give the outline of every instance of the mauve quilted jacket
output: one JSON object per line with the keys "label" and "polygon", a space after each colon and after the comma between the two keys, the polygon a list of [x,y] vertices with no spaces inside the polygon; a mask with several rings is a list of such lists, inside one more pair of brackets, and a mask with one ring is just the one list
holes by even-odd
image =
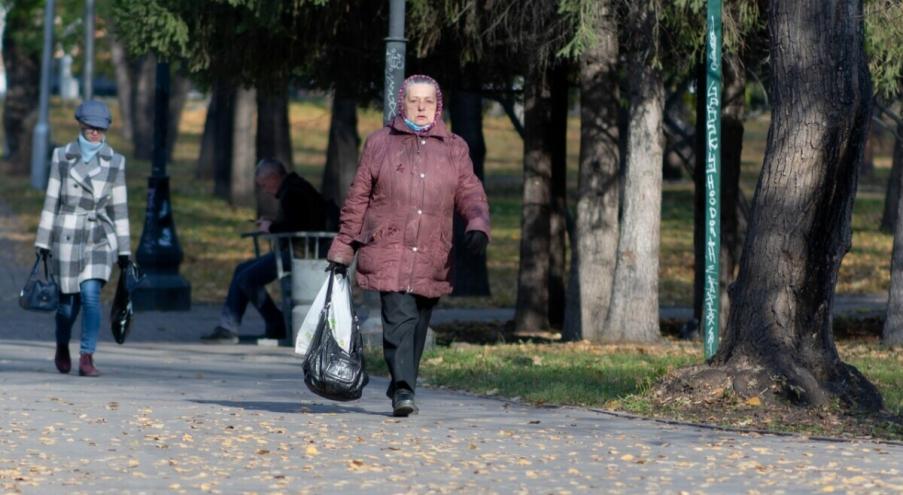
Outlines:
{"label": "mauve quilted jacket", "polygon": [[474,173],[467,146],[462,138],[449,132],[441,120],[423,135],[414,134],[398,116],[393,123],[371,134],[366,140],[357,171],[341,211],[340,230],[328,253],[328,260],[350,265],[357,249],[357,282],[362,288],[379,291],[406,292],[432,298],[450,293],[453,289],[450,280],[453,212],[457,210],[466,221],[466,231],[479,230],[490,236],[490,222],[487,198],[481,183]]}

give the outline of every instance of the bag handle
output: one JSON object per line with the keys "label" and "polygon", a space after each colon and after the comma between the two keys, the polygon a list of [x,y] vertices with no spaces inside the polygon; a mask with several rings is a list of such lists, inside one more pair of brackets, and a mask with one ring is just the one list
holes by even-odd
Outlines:
{"label": "bag handle", "polygon": [[[40,254],[36,254],[36,259],[34,263],[33,267],[30,273],[29,279],[34,279],[37,277],[41,262],[43,258]],[[46,260],[44,260],[45,271],[46,273]]]}
{"label": "bag handle", "polygon": [[43,262],[43,266],[44,270],[45,280],[56,283],[53,274],[48,265],[48,259],[51,255],[40,256]]}
{"label": "bag handle", "polygon": [[325,298],[325,302],[324,307],[325,307],[331,304],[332,300],[333,282],[336,275],[334,267],[329,270],[329,278],[327,288],[327,292]]}

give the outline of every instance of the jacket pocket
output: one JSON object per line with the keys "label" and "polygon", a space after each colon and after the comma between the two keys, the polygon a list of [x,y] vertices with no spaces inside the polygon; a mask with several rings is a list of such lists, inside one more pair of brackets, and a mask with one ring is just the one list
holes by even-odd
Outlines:
{"label": "jacket pocket", "polygon": [[450,233],[441,232],[431,249],[431,256],[433,268],[433,275],[436,280],[446,280],[450,271],[452,262],[451,256],[452,242]]}

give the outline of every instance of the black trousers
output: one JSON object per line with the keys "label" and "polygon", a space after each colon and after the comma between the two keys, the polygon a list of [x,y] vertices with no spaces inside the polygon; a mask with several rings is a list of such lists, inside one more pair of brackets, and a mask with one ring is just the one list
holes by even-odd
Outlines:
{"label": "black trousers", "polygon": [[408,293],[394,292],[381,292],[381,299],[383,330],[383,352],[391,375],[391,381],[386,394],[392,398],[396,389],[405,389],[415,391],[419,365],[426,339],[427,331],[433,308],[438,302],[438,298],[428,298]]}

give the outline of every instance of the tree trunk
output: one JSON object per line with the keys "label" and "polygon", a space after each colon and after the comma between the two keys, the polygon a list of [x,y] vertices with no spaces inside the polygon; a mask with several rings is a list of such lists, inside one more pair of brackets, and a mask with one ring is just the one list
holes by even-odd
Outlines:
{"label": "tree trunk", "polygon": [[723,72],[722,112],[721,133],[722,137],[721,150],[721,238],[720,265],[720,299],[721,303],[720,328],[725,328],[729,316],[730,302],[727,291],[734,278],[742,247],[739,220],[740,177],[744,128],[745,94],[746,83],[744,70],[739,56],[734,53],[724,57]]}
{"label": "tree trunk", "polygon": [[321,190],[323,197],[328,200],[333,200],[339,207],[343,204],[348,189],[353,179],[357,169],[360,138],[357,129],[357,100],[353,95],[337,88],[333,97],[331,118],[327,149],[326,164],[324,168]]}
{"label": "tree trunk", "polygon": [[515,331],[521,333],[547,330],[549,326],[548,308],[549,302],[550,223],[552,191],[551,179],[552,173],[552,158],[550,154],[551,105],[551,90],[547,71],[533,66],[528,72],[524,93],[524,161],[521,236],[517,294],[515,314]]}
{"label": "tree trunk", "polygon": [[20,45],[9,35],[17,26],[7,25],[4,34],[2,53],[7,81],[7,92],[4,99],[3,116],[4,134],[9,152],[7,159],[12,167],[11,172],[19,174],[29,174],[30,168],[32,145],[32,133],[38,117],[40,69],[40,56],[28,52],[25,47]]}
{"label": "tree trunk", "polygon": [[599,42],[585,52],[580,62],[579,74],[581,125],[578,188],[576,206],[576,239],[572,246],[571,274],[569,279],[564,330],[562,334],[563,340],[578,340],[582,338],[594,341],[600,340],[611,296],[618,236],[619,174],[620,163],[618,121],[618,29],[614,10],[610,0],[601,0],[598,25],[594,29]]}
{"label": "tree trunk", "polygon": [[233,134],[235,111],[235,100],[237,92],[236,87],[223,83],[214,83],[213,97],[216,101],[213,129],[213,144],[212,151],[214,182],[214,196],[230,201],[231,193],[233,151]]}
{"label": "tree trunk", "polygon": [[201,137],[201,149],[198,155],[198,163],[194,175],[199,179],[213,179],[216,175],[217,167],[215,159],[217,155],[217,144],[221,141],[226,142],[231,139],[232,129],[228,130],[229,138],[223,141],[223,119],[231,121],[231,117],[224,115],[222,108],[231,108],[233,95],[232,89],[224,84],[214,84],[210,94],[210,100],[207,104],[207,114],[204,118],[204,133]]}
{"label": "tree trunk", "polygon": [[[459,89],[451,92],[448,107],[454,133],[462,137],[468,145],[469,151],[475,174],[482,181],[484,177],[484,164],[486,153],[486,147],[482,127],[482,98],[479,92],[466,89]],[[453,296],[490,296],[490,291],[486,255],[476,257],[466,252],[463,246],[466,225],[462,217],[455,212],[454,223],[454,263]],[[479,90],[479,85],[475,84],[475,89]]]}
{"label": "tree trunk", "polygon": [[550,137],[549,143],[552,165],[551,181],[552,197],[550,217],[549,318],[550,328],[563,329],[565,314],[565,281],[567,270],[567,143],[568,105],[568,65],[561,63],[550,69],[551,98]]}
{"label": "tree trunk", "polygon": [[291,137],[291,128],[289,116],[289,106],[288,87],[280,85],[278,90],[265,92],[258,89],[257,100],[258,118],[256,147],[258,160],[265,158],[275,158],[284,164],[290,171],[293,167],[293,156]]}
{"label": "tree trunk", "polygon": [[222,92],[216,89],[220,87],[214,84],[207,107],[205,118],[205,122],[202,134],[199,154],[195,171],[195,178],[200,179],[211,179],[214,175],[214,149],[216,140],[217,118],[218,106],[221,106]]}
{"label": "tree trunk", "polygon": [[132,142],[134,138],[134,133],[132,125],[134,120],[133,114],[132,91],[132,64],[127,55],[126,49],[116,36],[108,36],[110,47],[111,57],[114,68],[117,90],[117,98],[119,105],[119,119],[118,126],[122,135],[127,141]]}
{"label": "tree trunk", "polygon": [[772,116],[763,168],[759,178],[737,281],[731,291],[732,309],[723,341],[712,363],[728,373],[739,396],[758,395],[770,385],[777,395],[805,405],[827,405],[833,396],[850,405],[877,411],[882,405],[877,389],[853,367],[840,361],[832,335],[832,309],[838,270],[851,241],[851,213],[870,120],[871,86],[863,45],[862,0],[801,0],[794,2],[772,0],[768,12],[772,77]]}
{"label": "tree trunk", "polygon": [[[264,158],[275,158],[284,164],[288,170],[292,170],[293,166],[290,119],[289,118],[289,106],[288,89],[287,84],[277,86],[277,90],[263,91],[258,89],[257,96],[257,110],[256,157],[257,161]],[[255,185],[255,193],[258,217],[275,218],[278,210],[278,201],[274,196],[261,192]]]}
{"label": "tree trunk", "polygon": [[658,53],[657,16],[657,1],[632,8],[629,32],[634,38],[632,49],[627,58],[632,61],[628,70],[630,94],[625,164],[623,205],[612,294],[605,327],[601,336],[602,341],[636,341],[651,342],[660,340],[658,287],[661,205],[662,167],[664,142],[663,129],[664,88],[660,73],[653,62]]}
{"label": "tree trunk", "polygon": [[152,159],[153,143],[153,123],[155,84],[156,64],[156,57],[152,55],[146,55],[135,62],[131,88],[133,148],[135,158],[141,160],[148,160]]}
{"label": "tree trunk", "polygon": [[254,205],[254,191],[255,187],[254,172],[257,157],[255,132],[257,128],[257,98],[255,88],[238,88],[235,96],[232,141],[232,154],[230,192],[230,203],[234,205],[249,206]]}
{"label": "tree trunk", "polygon": [[901,180],[903,180],[903,139],[898,136],[902,136],[903,124],[897,126],[897,137],[895,137],[891,172],[888,180],[885,199],[884,208],[881,221],[880,229],[885,232],[896,232],[895,227],[898,221],[898,205],[901,195]]}
{"label": "tree trunk", "polygon": [[167,138],[166,145],[167,161],[172,161],[173,151],[179,136],[179,129],[183,110],[191,87],[191,83],[189,79],[178,72],[174,71],[171,83],[171,91],[170,95],[167,128]]}
{"label": "tree trunk", "polygon": [[[882,343],[886,345],[903,345],[903,228],[897,227],[892,229],[894,233],[893,252],[891,266],[891,278],[885,323],[883,328]],[[896,222],[903,217],[900,212],[900,208],[903,208],[903,195],[898,193],[903,189],[903,174],[899,173],[903,165],[903,141],[898,137],[895,141],[893,156],[892,174],[888,186],[888,190],[895,186],[896,214],[894,218]],[[903,122],[899,122],[897,128],[897,137],[903,135]],[[889,192],[887,200],[892,199]],[[895,185],[890,183],[896,181]]]}

